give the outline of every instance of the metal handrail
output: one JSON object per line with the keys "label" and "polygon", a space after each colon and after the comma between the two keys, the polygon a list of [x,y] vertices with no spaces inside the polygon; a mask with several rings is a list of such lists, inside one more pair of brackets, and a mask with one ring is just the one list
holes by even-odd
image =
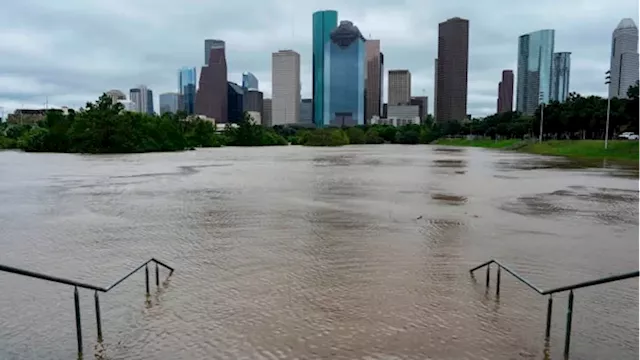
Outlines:
{"label": "metal handrail", "polygon": [[490,272],[491,264],[495,264],[498,266],[496,278],[496,296],[500,295],[500,288],[501,270],[503,269],[520,281],[535,291],[540,295],[548,295],[547,315],[546,324],[545,338],[548,342],[550,335],[553,301],[552,294],[569,291],[566,326],[564,354],[565,358],[569,358],[572,319],[574,296],[573,290],[627,279],[640,276],[640,271],[636,271],[597,279],[560,287],[547,290],[542,290],[523,277],[513,270],[496,260],[492,259],[471,269],[470,274],[474,278],[474,272],[479,269],[486,267],[486,287],[488,291],[490,283]]}
{"label": "metal handrail", "polygon": [[83,351],[81,327],[80,310],[78,288],[81,288],[95,291],[94,297],[96,312],[97,334],[99,344],[103,342],[101,318],[98,292],[106,293],[118,285],[145,266],[145,274],[146,296],[150,297],[149,274],[148,264],[152,262],[155,263],[156,282],[156,286],[159,287],[160,283],[159,265],[169,270],[169,274],[167,275],[167,279],[173,274],[174,268],[159,260],[151,258],[108,287],[101,287],[72,280],[17,268],[0,264],[0,272],[6,272],[25,276],[62,284],[74,287],[74,300],[76,320],[76,329],[78,348],[78,358],[81,359],[83,355]]}

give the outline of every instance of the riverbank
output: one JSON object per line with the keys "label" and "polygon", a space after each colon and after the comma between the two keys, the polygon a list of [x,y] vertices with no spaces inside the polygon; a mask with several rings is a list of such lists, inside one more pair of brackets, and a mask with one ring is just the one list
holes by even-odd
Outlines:
{"label": "riverbank", "polygon": [[521,140],[514,139],[497,141],[493,140],[440,139],[434,143],[439,145],[460,146],[467,146],[500,149],[514,149],[518,151],[541,155],[562,156],[574,158],[596,159],[600,159],[604,158],[629,162],[638,162],[639,154],[638,141],[618,140],[609,141],[607,150],[604,149],[604,140],[552,140],[541,143],[527,143]]}

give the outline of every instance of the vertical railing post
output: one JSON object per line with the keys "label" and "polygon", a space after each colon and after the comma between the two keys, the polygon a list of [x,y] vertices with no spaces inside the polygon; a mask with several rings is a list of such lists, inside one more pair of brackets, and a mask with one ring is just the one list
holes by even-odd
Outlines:
{"label": "vertical railing post", "polygon": [[549,295],[548,301],[547,312],[546,327],[545,334],[545,338],[548,339],[550,338],[551,323],[552,317],[552,312],[553,300],[552,295]]}
{"label": "vertical railing post", "polygon": [[77,285],[74,289],[74,293],[75,315],[76,325],[77,341],[78,359],[82,359],[83,347],[82,340],[81,321],[80,308],[78,288],[77,289]]}
{"label": "vertical railing post", "polygon": [[98,342],[102,342],[103,340],[102,332],[101,319],[100,307],[98,291],[95,291],[94,297],[95,301],[96,322],[97,326],[97,338]]}
{"label": "vertical railing post", "polygon": [[156,281],[156,285],[158,288],[160,283],[159,276],[159,267],[158,263],[155,263],[155,267]]}
{"label": "vertical railing post", "polygon": [[487,289],[488,289],[490,282],[490,270],[491,264],[489,264],[487,265],[486,276],[486,285]]}
{"label": "vertical railing post", "polygon": [[145,265],[145,279],[146,291],[146,295],[148,296],[150,295],[149,280],[149,274],[148,265]]}
{"label": "vertical railing post", "polygon": [[572,321],[572,316],[574,297],[572,289],[569,294],[566,321],[566,330],[565,341],[564,356],[566,360],[569,356],[570,346],[571,333]]}
{"label": "vertical railing post", "polygon": [[502,266],[498,265],[496,283],[496,296],[498,297],[500,293],[501,274],[501,267]]}

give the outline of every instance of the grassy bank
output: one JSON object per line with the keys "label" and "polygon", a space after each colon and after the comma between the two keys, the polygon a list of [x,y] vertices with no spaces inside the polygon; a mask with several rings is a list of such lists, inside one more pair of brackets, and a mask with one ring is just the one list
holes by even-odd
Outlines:
{"label": "grassy bank", "polygon": [[530,153],[545,155],[551,155],[584,158],[603,158],[633,161],[638,161],[639,157],[639,152],[638,141],[618,140],[609,141],[607,150],[604,149],[604,140],[552,140],[541,143],[533,143],[527,145],[518,150]]}
{"label": "grassy bank", "polygon": [[638,161],[639,157],[639,146],[638,141],[618,140],[609,141],[607,150],[604,149],[604,140],[554,140],[537,143],[521,144],[524,146],[516,147],[518,143],[522,143],[522,140],[477,140],[455,139],[440,139],[435,143],[441,145],[464,146],[468,146],[490,148],[500,148],[507,149],[517,147],[519,151],[542,155],[563,156],[575,158],[595,159],[604,158],[627,161]]}

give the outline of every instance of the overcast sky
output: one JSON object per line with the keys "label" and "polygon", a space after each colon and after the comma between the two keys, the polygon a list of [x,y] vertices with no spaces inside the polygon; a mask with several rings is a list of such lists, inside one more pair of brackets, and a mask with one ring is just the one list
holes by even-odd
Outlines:
{"label": "overcast sky", "polygon": [[204,60],[203,40],[207,37],[226,40],[229,80],[240,83],[242,71],[251,71],[259,78],[261,90],[269,97],[271,92],[271,53],[280,49],[294,49],[302,55],[302,98],[311,97],[311,56],[312,12],[322,9],[338,10],[339,20],[352,20],[365,36],[380,39],[385,58],[385,69],[409,69],[412,74],[412,95],[428,95],[430,100],[429,113],[433,108],[433,91],[434,59],[437,53],[437,24],[456,15],[470,20],[470,43],[468,112],[477,117],[495,112],[498,83],[503,69],[515,69],[518,35],[546,28],[556,29],[555,51],[572,51],[571,90],[586,94],[605,95],[604,72],[608,69],[612,32],[622,18],[629,17],[638,23],[638,0],[619,0],[614,3],[602,0],[546,0],[526,1],[492,0],[441,1],[433,0],[322,0],[99,0],[0,0],[2,10],[0,24],[0,106],[9,111],[19,107],[42,107],[47,98],[50,106],[80,107],[110,89],[120,89],[128,95],[128,89],[143,83],[153,90],[157,109],[158,94],[177,90],[177,68],[184,66],[201,66]]}

